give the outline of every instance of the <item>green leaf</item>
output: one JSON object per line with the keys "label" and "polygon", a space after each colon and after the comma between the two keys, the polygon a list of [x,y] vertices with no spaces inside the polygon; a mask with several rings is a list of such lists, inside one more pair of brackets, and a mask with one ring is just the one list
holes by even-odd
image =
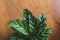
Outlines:
{"label": "green leaf", "polygon": [[11,40],[16,40],[18,38],[18,34],[15,34],[11,36],[10,39]]}
{"label": "green leaf", "polygon": [[10,37],[10,40],[24,40],[24,37],[20,35],[19,35],[16,33]]}
{"label": "green leaf", "polygon": [[37,23],[37,29],[35,31],[35,35],[38,35],[44,28],[45,30],[47,25],[46,18],[41,12],[40,14],[36,23]]}
{"label": "green leaf", "polygon": [[24,9],[24,19],[34,31],[35,27],[36,28],[37,23],[35,22],[37,22],[37,18],[34,16],[32,14],[28,9]]}
{"label": "green leaf", "polygon": [[19,33],[21,33],[25,35],[29,35],[29,33],[28,33],[26,28],[28,27],[25,27],[21,21],[19,20],[13,20],[9,23],[11,26],[12,27]]}
{"label": "green leaf", "polygon": [[51,29],[47,29],[45,30],[40,34],[43,36],[47,36],[47,37],[51,34],[52,30]]}
{"label": "green leaf", "polygon": [[47,39],[50,35],[52,33],[52,29],[51,28],[49,29],[44,29],[39,32],[41,33],[38,33],[38,38],[39,36],[41,40],[47,40]]}
{"label": "green leaf", "polygon": [[40,29],[45,29],[47,25],[46,18],[41,12],[38,19],[38,25]]}

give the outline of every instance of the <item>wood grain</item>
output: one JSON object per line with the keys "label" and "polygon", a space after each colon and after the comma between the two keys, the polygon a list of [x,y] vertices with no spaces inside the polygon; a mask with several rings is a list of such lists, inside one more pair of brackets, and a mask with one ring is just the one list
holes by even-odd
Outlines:
{"label": "wood grain", "polygon": [[60,5],[59,1],[60,3],[60,1],[54,0],[0,0],[0,39],[3,40],[8,40],[9,38],[13,33],[13,31],[9,30],[10,26],[9,27],[8,22],[14,19],[23,19],[23,10],[26,8],[30,10],[33,14],[35,16],[38,18],[38,16],[40,13],[44,13],[47,19],[47,28],[52,28],[53,31],[49,39],[50,40],[60,40],[60,31],[59,33],[60,25],[60,10],[59,12],[60,8],[59,9]]}

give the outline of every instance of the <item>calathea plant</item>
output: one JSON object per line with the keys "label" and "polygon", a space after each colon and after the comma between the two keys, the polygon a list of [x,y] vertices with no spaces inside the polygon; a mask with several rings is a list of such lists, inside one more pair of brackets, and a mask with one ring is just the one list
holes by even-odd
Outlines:
{"label": "calathea plant", "polygon": [[46,17],[41,13],[40,14],[38,18],[37,18],[34,16],[32,14],[28,9],[24,9],[24,19],[22,20],[17,19],[15,20],[10,21],[9,24],[10,25],[12,30],[15,31],[15,34],[10,37],[10,40],[48,40],[49,35],[51,34],[52,30],[51,28],[47,29],[46,27],[47,25],[46,21]]}

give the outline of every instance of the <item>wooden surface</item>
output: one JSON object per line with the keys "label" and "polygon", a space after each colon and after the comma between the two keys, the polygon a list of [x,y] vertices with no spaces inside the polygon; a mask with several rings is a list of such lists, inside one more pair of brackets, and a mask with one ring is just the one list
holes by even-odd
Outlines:
{"label": "wooden surface", "polygon": [[52,28],[53,30],[53,31],[49,39],[50,40],[60,40],[60,30],[59,32],[60,28],[60,1],[58,0],[0,0],[0,40],[8,40],[9,38],[13,32],[10,30],[9,31],[10,25],[9,27],[8,22],[14,19],[23,19],[23,9],[27,8],[28,9],[32,12],[34,16],[38,17],[38,16],[41,12],[44,13],[47,19],[47,28]]}

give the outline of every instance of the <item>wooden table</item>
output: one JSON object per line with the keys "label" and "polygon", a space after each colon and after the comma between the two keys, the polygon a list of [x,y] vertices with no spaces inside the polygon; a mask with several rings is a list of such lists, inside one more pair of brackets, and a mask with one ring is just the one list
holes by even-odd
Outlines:
{"label": "wooden table", "polygon": [[9,27],[8,22],[14,19],[23,19],[23,11],[25,8],[30,10],[33,14],[34,16],[38,17],[38,16],[40,13],[44,13],[47,19],[47,28],[52,28],[53,30],[53,31],[49,39],[50,40],[60,40],[60,30],[59,32],[60,28],[60,7],[59,9],[60,5],[60,1],[58,0],[0,0],[0,39],[3,40],[8,40],[9,38],[9,36],[12,36],[10,35],[14,33],[10,30],[9,31],[10,25]]}

